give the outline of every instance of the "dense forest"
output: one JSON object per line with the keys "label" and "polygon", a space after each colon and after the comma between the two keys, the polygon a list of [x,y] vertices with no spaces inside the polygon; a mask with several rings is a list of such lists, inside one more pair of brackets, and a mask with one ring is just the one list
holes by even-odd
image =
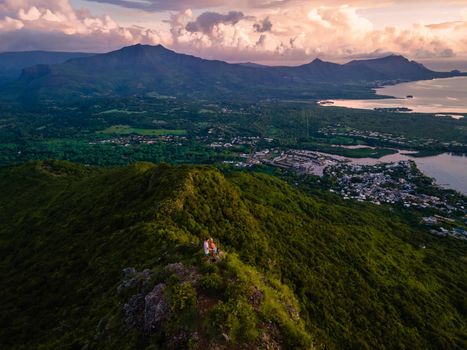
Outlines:
{"label": "dense forest", "polygon": [[[260,345],[268,348],[381,349],[465,349],[467,345],[467,307],[465,295],[467,289],[466,242],[434,237],[408,216],[403,216],[389,207],[378,207],[364,203],[342,202],[337,196],[310,194],[267,174],[234,171],[224,174],[210,167],[155,165],[141,162],[125,168],[98,168],[57,161],[42,161],[0,168],[0,225],[1,282],[0,344],[2,348],[33,348],[46,349],[69,348],[132,348],[145,349],[174,348],[254,348]],[[225,255],[215,264],[202,255],[202,240],[213,236]]]}

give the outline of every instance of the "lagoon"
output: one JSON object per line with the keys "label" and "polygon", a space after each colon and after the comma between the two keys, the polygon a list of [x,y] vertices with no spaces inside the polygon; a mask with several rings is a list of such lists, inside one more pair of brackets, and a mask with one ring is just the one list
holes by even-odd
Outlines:
{"label": "lagoon", "polygon": [[426,80],[399,84],[377,88],[376,93],[381,96],[392,96],[396,98],[387,98],[364,100],[336,100],[326,101],[325,106],[337,106],[341,107],[365,109],[386,108],[396,108],[401,107],[410,109],[414,112],[438,114],[439,116],[444,115],[448,115],[457,118],[467,117],[467,77],[455,77],[453,78]]}
{"label": "lagoon", "polygon": [[[352,108],[370,109],[381,108],[396,108],[400,107],[407,108],[415,112],[435,114],[439,116],[448,115],[457,119],[467,117],[467,77],[455,77],[451,78],[428,80],[397,84],[376,89],[376,93],[381,96],[392,96],[396,98],[388,98],[365,100],[339,100],[323,101],[323,106],[338,106]],[[378,162],[396,162],[402,160],[411,160],[415,161],[419,169],[425,174],[435,179],[436,183],[440,186],[456,190],[467,195],[467,156],[460,156],[446,153],[430,157],[413,157],[406,151],[399,151],[398,153],[385,156],[379,159],[367,158],[356,159],[352,158],[346,158],[354,164],[374,164]]]}
{"label": "lagoon", "polygon": [[413,160],[421,171],[426,175],[434,179],[439,186],[455,190],[467,196],[467,156],[444,153],[439,155],[426,157],[414,157],[409,154],[414,152],[399,150],[398,153],[388,155],[378,159],[372,158],[352,158],[330,155],[335,158],[347,160],[354,164],[365,165],[373,165],[379,163],[387,163],[396,162],[404,160]]}

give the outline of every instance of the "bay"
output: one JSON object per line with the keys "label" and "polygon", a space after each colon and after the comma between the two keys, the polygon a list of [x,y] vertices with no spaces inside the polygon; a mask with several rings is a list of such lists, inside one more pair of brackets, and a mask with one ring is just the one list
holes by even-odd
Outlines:
{"label": "bay", "polygon": [[441,115],[448,115],[458,119],[467,116],[467,77],[453,77],[455,78],[438,79],[418,81],[386,86],[376,89],[377,95],[384,96],[392,96],[396,98],[389,98],[362,100],[348,100],[344,99],[325,101],[330,103],[324,103],[323,106],[337,106],[341,107],[365,109],[386,108],[397,108],[401,107],[410,109],[414,112],[427,113],[431,113]]}

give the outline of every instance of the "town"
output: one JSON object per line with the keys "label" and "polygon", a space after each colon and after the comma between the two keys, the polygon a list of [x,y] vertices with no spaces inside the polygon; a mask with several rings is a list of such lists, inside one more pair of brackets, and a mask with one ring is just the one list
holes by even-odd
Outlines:
{"label": "town", "polygon": [[149,145],[154,144],[159,141],[171,143],[176,143],[180,145],[187,140],[187,136],[171,135],[165,135],[155,136],[132,134],[127,135],[121,135],[89,142],[89,144],[110,144],[122,146],[127,147],[134,145],[144,144]]}
{"label": "town", "polygon": [[[417,183],[422,178],[427,179],[417,168],[414,162],[410,160],[403,160],[391,163],[378,163],[371,165],[360,164],[356,159],[309,150],[280,147],[275,139],[256,136],[243,136],[225,137],[215,136],[212,132],[205,136],[153,135],[121,135],[94,141],[92,143],[110,144],[128,147],[142,144],[151,145],[161,142],[174,144],[182,146],[190,140],[211,149],[215,152],[228,151],[231,156],[222,162],[238,168],[252,168],[256,166],[266,166],[302,175],[320,177],[319,186],[347,200],[353,200],[361,202],[370,202],[376,205],[395,205],[404,208],[411,208],[423,211],[439,213],[438,220],[433,216],[426,216],[421,223],[430,227],[430,233],[439,236],[447,236],[460,239],[467,239],[467,234],[464,228],[452,224],[445,226],[450,217],[463,218],[463,226],[465,226],[465,209],[467,205],[464,197],[459,195],[453,203],[453,199],[441,191],[436,195],[426,193]],[[384,135],[367,135],[371,137],[380,137]],[[401,139],[393,139],[392,142],[401,142]]]}
{"label": "town", "polygon": [[[428,194],[418,183],[421,179],[428,180],[417,168],[413,161],[402,161],[391,163],[378,163],[374,165],[355,164],[349,159],[344,157],[305,150],[282,150],[278,148],[267,148],[250,154],[243,154],[244,162],[232,162],[238,167],[251,167],[255,165],[266,165],[301,174],[321,177],[320,185],[325,187],[331,192],[340,196],[346,200],[366,201],[378,205],[387,204],[416,209],[425,212],[436,212],[435,216],[425,217],[422,223],[431,227],[429,232],[438,236],[447,236],[459,239],[467,239],[467,232],[465,228],[467,203],[464,196],[459,196],[453,201],[448,191],[439,191],[439,195]],[[462,218],[456,221],[450,217]],[[448,228],[443,227],[446,223]]]}

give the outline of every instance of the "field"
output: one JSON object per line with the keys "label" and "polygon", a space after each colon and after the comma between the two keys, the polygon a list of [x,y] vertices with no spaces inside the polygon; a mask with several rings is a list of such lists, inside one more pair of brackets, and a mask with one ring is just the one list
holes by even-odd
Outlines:
{"label": "field", "polygon": [[134,134],[146,136],[155,136],[176,135],[180,136],[188,134],[186,130],[178,129],[173,130],[163,129],[152,129],[134,128],[127,125],[114,125],[99,132],[105,134],[116,134],[123,135]]}
{"label": "field", "polygon": [[125,109],[108,109],[110,110],[103,111],[97,114],[110,114],[112,113],[117,114],[115,113],[127,114],[131,115],[132,114],[140,114],[147,113],[144,111],[129,111]]}

